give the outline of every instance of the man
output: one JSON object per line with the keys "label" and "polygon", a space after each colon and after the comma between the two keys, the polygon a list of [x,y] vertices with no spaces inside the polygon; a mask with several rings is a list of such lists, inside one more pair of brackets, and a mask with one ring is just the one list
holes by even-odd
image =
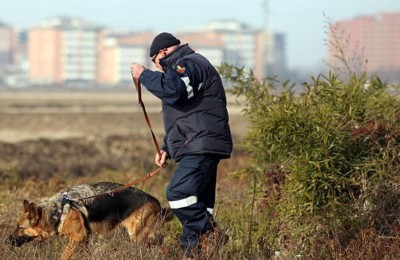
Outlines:
{"label": "man", "polygon": [[212,216],[215,200],[216,179],[217,167],[221,159],[229,158],[232,151],[232,141],[226,106],[226,96],[221,79],[217,71],[205,57],[194,52],[187,44],[183,44],[171,34],[164,32],[155,37],[150,48],[150,57],[160,71],[152,71],[139,64],[132,63],[131,71],[134,78],[139,80],[144,87],[162,101],[163,119],[165,131],[164,145],[159,153],[155,157],[155,163],[159,166],[164,165],[169,158],[179,163],[167,188],[166,195],[171,207],[183,226],[183,230],[180,239],[181,243],[186,255],[196,254],[201,251],[200,238],[204,233],[208,235],[216,230],[216,224]]}

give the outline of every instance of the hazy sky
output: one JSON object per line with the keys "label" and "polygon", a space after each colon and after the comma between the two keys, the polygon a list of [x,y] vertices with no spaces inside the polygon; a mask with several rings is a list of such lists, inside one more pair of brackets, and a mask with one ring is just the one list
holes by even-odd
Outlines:
{"label": "hazy sky", "polygon": [[[0,21],[17,27],[23,28],[47,18],[62,15],[79,16],[90,22],[116,29],[119,28],[137,31],[150,29],[156,32],[167,31],[173,32],[205,23],[211,20],[222,19],[233,19],[247,24],[257,29],[261,27],[263,22],[262,9],[263,0],[172,0],[168,1],[162,0],[98,0],[94,1],[88,0],[0,0]],[[285,33],[287,38],[287,60],[290,67],[294,68],[298,67],[309,68],[321,63],[326,57],[327,48],[324,42],[326,35],[323,28],[326,23],[325,15],[335,20],[353,18],[357,16],[374,14],[381,12],[400,12],[400,0],[269,0],[269,17],[268,21],[269,27],[275,31]]]}

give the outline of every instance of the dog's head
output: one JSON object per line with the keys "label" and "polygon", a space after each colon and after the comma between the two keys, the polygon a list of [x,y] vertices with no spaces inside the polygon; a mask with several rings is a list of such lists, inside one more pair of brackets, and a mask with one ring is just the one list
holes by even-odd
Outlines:
{"label": "dog's head", "polygon": [[23,202],[23,207],[24,211],[22,216],[17,223],[17,229],[10,235],[6,241],[6,243],[10,244],[17,247],[21,246],[26,243],[35,240],[44,240],[48,238],[49,234],[45,230],[43,218],[43,213],[41,208],[34,203],[29,203],[26,199]]}

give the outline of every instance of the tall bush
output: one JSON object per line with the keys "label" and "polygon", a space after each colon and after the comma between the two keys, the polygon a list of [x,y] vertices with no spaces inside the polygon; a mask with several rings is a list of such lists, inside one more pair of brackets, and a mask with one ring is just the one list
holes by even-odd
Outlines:
{"label": "tall bush", "polygon": [[[322,75],[303,85],[303,89],[296,92],[293,85],[270,78],[259,81],[251,71],[225,64],[219,68],[224,78],[233,85],[232,91],[244,107],[243,111],[250,124],[250,129],[243,143],[252,159],[251,172],[257,172],[258,188],[258,196],[263,197],[264,213],[271,215],[270,222],[265,224],[263,236],[278,238],[267,243],[276,246],[275,251],[290,247],[294,251],[310,252],[317,247],[316,241],[331,239],[334,234],[339,245],[343,245],[357,234],[361,229],[368,228],[377,223],[377,214],[373,215],[378,206],[376,202],[377,191],[385,187],[392,194],[399,191],[392,188],[397,186],[388,183],[399,183],[400,142],[400,104],[395,87],[389,85],[377,78],[368,79],[365,75],[359,76],[354,75],[346,81],[331,73],[326,76]],[[278,234],[270,234],[268,230],[275,230]]]}

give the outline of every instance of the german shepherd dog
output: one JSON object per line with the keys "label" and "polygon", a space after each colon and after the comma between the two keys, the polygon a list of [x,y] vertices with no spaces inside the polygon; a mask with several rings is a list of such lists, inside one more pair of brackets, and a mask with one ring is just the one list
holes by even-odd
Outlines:
{"label": "german shepherd dog", "polygon": [[137,243],[144,243],[148,245],[161,244],[162,238],[159,231],[163,222],[169,221],[174,217],[170,208],[161,208],[159,201],[151,195],[133,187],[126,188],[113,194],[103,194],[109,191],[121,187],[121,184],[110,182],[99,182],[90,184],[77,185],[60,192],[49,198],[43,200],[38,204],[24,200],[23,205],[24,212],[17,224],[17,228],[13,234],[9,236],[6,242],[17,247],[34,240],[43,241],[54,235],[62,235],[68,238],[68,244],[61,257],[62,260],[69,259],[79,244],[87,244],[90,234],[105,234],[121,224],[127,231],[132,242]]}

